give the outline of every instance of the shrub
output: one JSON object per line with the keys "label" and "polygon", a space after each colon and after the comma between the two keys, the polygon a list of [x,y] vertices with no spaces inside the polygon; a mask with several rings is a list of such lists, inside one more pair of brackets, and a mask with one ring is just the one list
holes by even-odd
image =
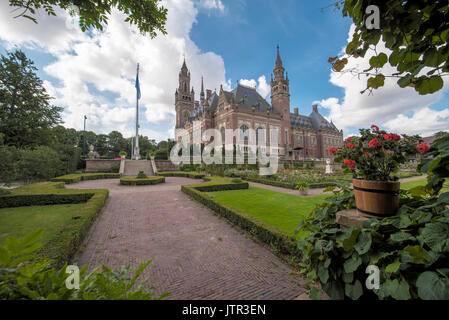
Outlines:
{"label": "shrub", "polygon": [[103,266],[102,269],[97,268],[91,273],[87,274],[87,265],[80,270],[79,279],[79,288],[67,288],[66,284],[68,279],[67,262],[61,269],[56,269],[50,261],[36,260],[34,254],[43,244],[39,242],[45,230],[41,229],[33,232],[20,239],[10,236],[6,239],[4,246],[0,247],[0,300],[80,300],[113,300],[120,299],[141,300],[160,299],[167,297],[170,293],[165,293],[160,296],[156,297],[149,291],[155,289],[148,285],[146,281],[136,282],[140,275],[148,266],[152,260],[140,265],[133,276],[129,276],[132,267],[122,267],[115,271]]}
{"label": "shrub", "polygon": [[300,191],[300,192],[304,192],[308,190],[310,186],[309,183],[308,183],[304,181],[298,181],[296,184],[296,189]]}
{"label": "shrub", "polygon": [[119,156],[125,156],[126,157],[127,156],[127,152],[125,151],[120,151],[119,154]]}
{"label": "shrub", "polygon": [[160,149],[155,152],[155,160],[168,160],[168,157],[169,153],[168,149]]}
{"label": "shrub", "polygon": [[232,179],[231,182],[234,183],[240,183],[243,181],[240,179]]}
{"label": "shrub", "polygon": [[1,197],[0,208],[4,208],[26,206],[56,205],[59,204],[68,204],[83,203],[88,201],[94,194],[92,193],[68,194],[59,194],[56,193],[52,194],[14,194],[4,195]]}
{"label": "shrub", "polygon": [[183,177],[195,179],[201,179],[206,176],[202,173],[191,172],[171,171],[167,171],[169,172],[159,172],[155,173],[159,176],[170,177]]}
{"label": "shrub", "polygon": [[138,179],[147,179],[148,177],[143,171],[139,171],[138,175],[135,177]]}
{"label": "shrub", "polygon": [[120,178],[120,174],[118,173],[84,173],[80,174],[71,174],[54,178],[49,181],[56,182],[63,182],[67,184],[71,184],[80,182],[81,181],[90,180],[109,179],[113,179]]}
{"label": "shrub", "polygon": [[165,181],[165,177],[157,177],[137,178],[129,178],[123,177],[121,178],[120,179],[120,184],[123,185],[130,185],[134,186],[145,185],[152,185],[162,183],[166,182]]}

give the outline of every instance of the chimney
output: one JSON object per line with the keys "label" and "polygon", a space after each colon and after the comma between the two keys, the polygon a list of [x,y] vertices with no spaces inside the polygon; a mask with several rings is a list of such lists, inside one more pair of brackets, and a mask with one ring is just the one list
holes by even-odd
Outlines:
{"label": "chimney", "polygon": [[294,114],[297,115],[299,114],[298,109],[299,108],[294,108]]}
{"label": "chimney", "polygon": [[314,104],[316,105],[313,105],[313,111],[318,113],[318,105]]}
{"label": "chimney", "polygon": [[208,101],[211,96],[212,92],[210,89],[206,89],[206,98]]}

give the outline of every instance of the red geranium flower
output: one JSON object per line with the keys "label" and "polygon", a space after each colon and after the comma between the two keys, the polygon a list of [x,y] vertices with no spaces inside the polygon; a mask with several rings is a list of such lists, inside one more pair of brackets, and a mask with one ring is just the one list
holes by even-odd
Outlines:
{"label": "red geranium flower", "polygon": [[370,156],[370,153],[368,152],[364,152],[364,155],[368,157]]}
{"label": "red geranium flower", "polygon": [[328,153],[331,155],[333,155],[337,154],[338,149],[336,147],[332,147],[328,149]]}
{"label": "red geranium flower", "polygon": [[357,147],[352,143],[347,144],[345,147],[348,148],[354,149]]}
{"label": "red geranium flower", "polygon": [[385,150],[385,153],[387,154],[391,154],[394,152],[390,150]]}
{"label": "red geranium flower", "polygon": [[427,144],[423,142],[424,143],[419,144],[417,147],[418,152],[420,152],[422,154],[426,154],[430,147]]}
{"label": "red geranium flower", "polygon": [[385,140],[393,141],[397,141],[401,140],[401,137],[399,135],[392,133],[388,134],[384,134],[384,136],[383,136]]}
{"label": "red geranium flower", "polygon": [[345,139],[344,142],[352,141],[352,137],[349,137]]}
{"label": "red geranium flower", "polygon": [[381,141],[376,138],[372,139],[369,143],[369,147],[373,148],[374,147],[380,147],[382,145]]}
{"label": "red geranium flower", "polygon": [[343,166],[347,166],[348,167],[352,170],[355,170],[356,164],[357,163],[353,160],[349,159],[345,159],[343,165]]}
{"label": "red geranium flower", "polygon": [[371,128],[377,131],[379,131],[379,127],[373,124],[372,126],[371,124]]}

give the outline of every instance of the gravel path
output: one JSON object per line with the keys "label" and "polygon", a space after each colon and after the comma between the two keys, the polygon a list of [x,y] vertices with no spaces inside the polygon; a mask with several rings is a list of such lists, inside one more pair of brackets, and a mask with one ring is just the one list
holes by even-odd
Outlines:
{"label": "gravel path", "polygon": [[192,200],[180,191],[180,185],[198,182],[187,178],[174,178],[168,177],[165,184],[149,186],[120,186],[118,179],[86,181],[66,187],[76,189],[107,188],[111,194],[107,204],[91,230],[84,248],[80,250],[76,259],[79,266],[88,263],[90,268],[104,264],[111,268],[130,264],[134,267],[152,258],[155,259],[141,276],[149,278],[149,283],[157,288],[156,293],[171,292],[169,299],[295,299],[304,292],[303,281],[299,276],[291,274],[291,270],[285,263],[264,247],[250,239],[246,233],[233,227],[204,206]]}

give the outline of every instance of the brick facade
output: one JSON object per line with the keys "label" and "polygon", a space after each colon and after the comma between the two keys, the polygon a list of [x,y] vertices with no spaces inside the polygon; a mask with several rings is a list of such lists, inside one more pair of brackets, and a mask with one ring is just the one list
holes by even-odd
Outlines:
{"label": "brick facade", "polygon": [[[321,159],[330,157],[327,151],[330,147],[339,147],[343,142],[343,131],[337,129],[333,123],[326,120],[318,111],[318,107],[314,104],[312,113],[308,116],[300,115],[297,107],[291,114],[288,72],[286,74],[277,46],[277,55],[275,65],[271,79],[271,105],[257,93],[256,89],[239,84],[232,91],[225,91],[221,85],[219,93],[208,90],[204,94],[204,84],[202,78],[200,97],[200,101],[195,101],[195,92],[190,87],[190,73],[184,60],[179,76],[179,85],[175,95],[176,119],[176,129],[185,128],[192,138],[193,132],[199,128],[194,128],[194,122],[199,121],[203,132],[208,128],[240,130],[252,129],[256,131],[256,139],[266,140],[267,147],[271,144],[272,134],[272,129],[278,129],[278,142],[280,155],[287,160]],[[259,137],[257,129],[266,129],[266,137]],[[237,143],[236,138],[234,136],[234,143]]]}

